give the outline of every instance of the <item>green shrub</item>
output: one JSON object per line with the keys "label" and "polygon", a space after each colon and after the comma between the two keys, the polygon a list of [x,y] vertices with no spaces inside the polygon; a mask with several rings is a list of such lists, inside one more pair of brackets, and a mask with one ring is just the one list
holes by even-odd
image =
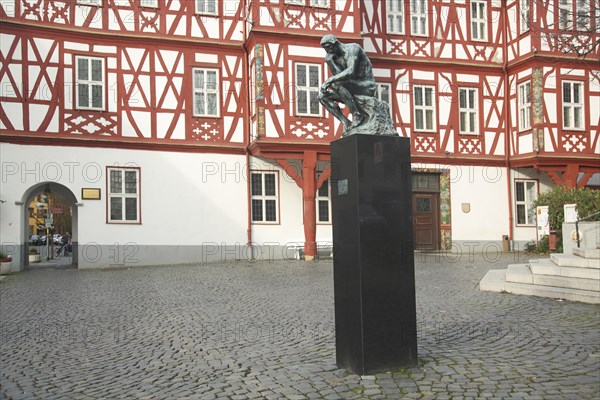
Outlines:
{"label": "green shrub", "polygon": [[[600,211],[600,191],[587,188],[574,189],[563,186],[555,186],[555,187],[539,195],[534,204],[536,206],[549,206],[549,222],[551,230],[560,230],[564,221],[564,204],[571,203],[577,204],[577,208],[579,219]],[[600,216],[589,220],[600,220]]]}
{"label": "green shrub", "polygon": [[[536,243],[535,241],[531,241],[525,244],[524,249],[525,253],[530,254],[542,255],[546,255],[551,252],[549,244],[549,238],[546,234]],[[556,249],[551,251],[554,252],[562,253],[562,245],[560,235],[557,235],[556,245]]]}

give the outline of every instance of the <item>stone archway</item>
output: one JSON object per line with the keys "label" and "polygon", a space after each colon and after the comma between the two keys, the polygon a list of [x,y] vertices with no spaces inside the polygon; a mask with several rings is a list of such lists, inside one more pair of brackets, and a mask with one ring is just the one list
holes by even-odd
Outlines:
{"label": "stone archway", "polygon": [[28,206],[36,195],[47,190],[60,195],[67,201],[71,208],[71,216],[72,220],[71,231],[71,239],[73,247],[72,256],[72,266],[78,267],[78,254],[77,250],[78,246],[78,203],[77,198],[73,192],[68,188],[61,184],[53,182],[43,182],[35,185],[26,190],[22,197],[21,206],[21,243],[22,243],[20,255],[21,261],[19,264],[21,270],[29,265],[29,261],[28,257],[29,251],[29,233],[28,229],[29,221],[29,213]]}

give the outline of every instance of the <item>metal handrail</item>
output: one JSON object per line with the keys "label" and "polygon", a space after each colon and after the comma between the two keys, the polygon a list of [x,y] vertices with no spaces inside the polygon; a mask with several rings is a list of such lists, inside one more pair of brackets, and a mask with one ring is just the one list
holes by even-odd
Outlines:
{"label": "metal handrail", "polygon": [[580,245],[580,239],[578,227],[578,223],[580,222],[596,216],[600,215],[600,212],[595,212],[597,213],[592,214],[577,220],[576,222],[575,220],[575,227],[577,243],[577,246],[579,249]]}

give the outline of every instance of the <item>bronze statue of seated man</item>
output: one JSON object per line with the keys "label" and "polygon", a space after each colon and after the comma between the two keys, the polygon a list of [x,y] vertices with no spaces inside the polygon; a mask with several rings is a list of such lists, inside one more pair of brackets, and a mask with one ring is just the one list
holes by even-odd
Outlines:
{"label": "bronze statue of seated man", "polygon": [[[327,110],[343,123],[345,132],[360,125],[366,119],[366,113],[357,105],[354,95],[374,97],[376,90],[376,86],[371,63],[364,51],[359,45],[354,43],[344,44],[340,43],[335,36],[330,34],[324,36],[321,41],[321,45],[327,53],[326,61],[333,75],[324,82],[320,89],[319,100]],[[337,103],[342,103],[346,105],[352,115],[352,122],[345,116]]]}

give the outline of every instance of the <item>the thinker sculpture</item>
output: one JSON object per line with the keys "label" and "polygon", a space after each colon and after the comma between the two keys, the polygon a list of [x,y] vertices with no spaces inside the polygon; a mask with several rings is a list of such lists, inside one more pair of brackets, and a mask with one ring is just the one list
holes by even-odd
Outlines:
{"label": "the thinker sculpture", "polygon": [[[371,63],[364,51],[359,45],[354,43],[344,44],[340,43],[334,35],[328,34],[322,38],[321,45],[327,53],[326,61],[333,75],[324,82],[319,93],[319,102],[344,125],[343,136],[360,133],[365,134],[398,135],[393,125],[387,104],[375,98],[376,86]],[[352,116],[352,121],[344,114],[337,103],[342,103],[347,106]]]}

